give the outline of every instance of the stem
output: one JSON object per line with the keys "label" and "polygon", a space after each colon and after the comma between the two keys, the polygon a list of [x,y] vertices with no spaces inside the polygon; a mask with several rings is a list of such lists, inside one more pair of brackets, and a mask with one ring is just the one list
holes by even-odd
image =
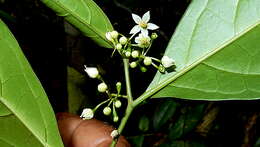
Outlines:
{"label": "stem", "polygon": [[[125,76],[126,86],[128,100],[128,104],[126,109],[125,116],[123,117],[119,126],[118,129],[119,134],[121,134],[131,114],[134,108],[132,104],[133,103],[133,99],[131,89],[130,77],[129,72],[129,59],[125,59],[125,58],[123,59],[124,67]],[[117,142],[116,138],[115,140],[114,138],[110,146],[111,147],[115,147]]]}

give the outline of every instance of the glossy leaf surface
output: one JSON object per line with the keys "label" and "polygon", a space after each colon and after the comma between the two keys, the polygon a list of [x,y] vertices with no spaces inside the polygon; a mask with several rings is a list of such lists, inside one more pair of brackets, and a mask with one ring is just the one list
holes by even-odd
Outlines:
{"label": "glossy leaf surface", "polygon": [[46,5],[57,13],[57,15],[62,16],[70,23],[81,31],[85,36],[89,37],[93,40],[99,45],[103,47],[110,48],[112,48],[112,46],[105,37],[105,33],[113,30],[113,28],[109,20],[102,10],[101,9],[94,1],[90,0],[40,0]]}
{"label": "glossy leaf surface", "polygon": [[39,81],[30,66],[23,54],[17,42],[5,24],[0,19],[0,133],[0,146],[3,147],[15,146],[24,147],[61,147],[63,146],[57,127],[55,116],[47,97]]}
{"label": "glossy leaf surface", "polygon": [[193,0],[183,17],[168,45],[165,55],[173,58],[176,62],[176,72],[163,74],[157,73],[149,87],[146,94],[142,95],[141,98],[150,96],[157,97],[173,97],[196,100],[247,100],[260,98],[260,34],[260,0],[231,0],[227,1],[223,0]]}

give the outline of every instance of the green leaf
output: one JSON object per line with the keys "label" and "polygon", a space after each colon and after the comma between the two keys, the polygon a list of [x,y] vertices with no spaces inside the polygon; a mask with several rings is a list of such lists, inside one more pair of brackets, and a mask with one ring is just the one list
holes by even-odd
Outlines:
{"label": "green leaf", "polygon": [[137,147],[142,147],[144,142],[144,138],[145,139],[143,135],[139,135],[141,136],[136,136],[129,138],[131,137],[127,138],[132,145],[132,146]]}
{"label": "green leaf", "polygon": [[23,54],[17,42],[5,24],[0,19],[0,133],[0,146],[3,147],[13,146],[26,147],[30,146],[37,147],[62,147],[63,145],[58,130],[55,116],[47,97],[39,81],[30,66]]}
{"label": "green leaf", "polygon": [[159,147],[206,147],[206,146],[203,142],[199,141],[187,140],[180,140],[178,141],[172,141],[169,143],[164,143],[159,145]]}
{"label": "green leaf", "polygon": [[144,115],[140,118],[139,122],[139,126],[138,124],[139,130],[140,130],[144,132],[148,131],[150,122],[148,117],[145,115]]}
{"label": "green leaf", "polygon": [[138,101],[150,96],[157,97],[175,97],[196,100],[247,100],[260,98],[260,54],[259,50],[260,46],[260,0],[231,0],[227,1],[223,0],[193,0],[177,28],[166,50],[165,55],[173,58],[176,62],[176,72],[163,74],[157,73],[149,87],[147,93],[141,96]]}
{"label": "green leaf", "polygon": [[184,107],[181,111],[182,113],[175,123],[171,126],[170,125],[169,132],[169,136],[170,140],[173,140],[178,139],[192,130],[197,126],[198,122],[202,119],[204,110],[204,104],[200,104],[192,107]]}
{"label": "green leaf", "polygon": [[105,33],[113,30],[113,27],[107,17],[101,9],[94,1],[90,0],[40,0],[46,5],[57,13],[57,15],[62,16],[70,23],[80,30],[85,36],[89,37],[93,40],[99,45],[103,47],[109,48],[113,47],[111,43],[105,38]]}
{"label": "green leaf", "polygon": [[172,100],[166,100],[161,103],[156,107],[155,112],[153,118],[153,126],[155,130],[158,130],[174,115],[179,104],[176,102]]}

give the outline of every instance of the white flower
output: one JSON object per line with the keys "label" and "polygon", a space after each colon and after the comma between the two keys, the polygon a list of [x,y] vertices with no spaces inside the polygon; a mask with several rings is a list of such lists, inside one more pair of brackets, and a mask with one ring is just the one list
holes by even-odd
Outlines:
{"label": "white flower", "polygon": [[90,78],[97,78],[99,74],[98,70],[96,69],[98,68],[92,67],[88,67],[85,65],[84,64],[85,68],[85,71],[88,75]]}
{"label": "white flower", "polygon": [[138,46],[142,48],[146,48],[149,47],[151,39],[149,36],[141,33],[136,37],[135,36],[135,41],[138,45]]}
{"label": "white flower", "polygon": [[82,120],[85,120],[92,119],[94,115],[94,113],[92,109],[88,108],[87,108],[85,109],[84,109],[80,117],[84,119]]}
{"label": "white flower", "polygon": [[110,135],[113,139],[114,138],[118,137],[119,133],[118,130],[113,130]]}
{"label": "white flower", "polygon": [[161,59],[162,65],[166,68],[168,68],[174,65],[175,65],[175,61],[171,58],[170,58],[167,56],[163,56],[162,61]]}
{"label": "white flower", "polygon": [[111,32],[106,32],[105,37],[106,35],[106,39],[112,42],[113,40],[112,35],[111,37]]}
{"label": "white flower", "polygon": [[159,28],[158,26],[152,23],[148,23],[150,19],[150,13],[149,11],[145,13],[142,17],[142,18],[139,16],[135,14],[132,14],[132,17],[135,22],[138,25],[136,25],[131,29],[130,34],[135,34],[141,31],[141,33],[147,36],[148,34],[148,30],[155,30]]}

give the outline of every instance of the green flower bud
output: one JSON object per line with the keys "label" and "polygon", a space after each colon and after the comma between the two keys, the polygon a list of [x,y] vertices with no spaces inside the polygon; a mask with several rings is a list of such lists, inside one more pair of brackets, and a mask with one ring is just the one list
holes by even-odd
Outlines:
{"label": "green flower bud", "polygon": [[114,103],[116,108],[120,108],[122,104],[120,100],[116,100],[115,103]]}
{"label": "green flower bud", "polygon": [[121,82],[117,82],[116,84],[117,92],[120,93],[121,89],[121,84],[122,86]]}
{"label": "green flower bud", "polygon": [[110,32],[110,34],[113,39],[117,39],[118,35],[118,32],[117,31],[114,31]]}
{"label": "green flower bud", "polygon": [[107,90],[108,86],[103,82],[104,83],[100,83],[98,86],[98,91],[101,92],[105,92]]}
{"label": "green flower bud", "polygon": [[113,119],[114,122],[118,122],[119,118],[118,116],[114,116]]}
{"label": "green flower bud", "polygon": [[105,107],[103,110],[103,114],[108,116],[109,115],[110,115],[112,110],[111,109],[110,107]]}
{"label": "green flower bud", "polygon": [[135,58],[139,57],[139,51],[135,50],[131,53],[131,54],[133,58]]}
{"label": "green flower bud", "polygon": [[165,73],[165,67],[162,65],[160,65],[158,69],[160,71],[158,72]]}
{"label": "green flower bud", "polygon": [[120,37],[119,42],[123,45],[125,45],[127,42],[127,38],[123,36],[124,37]]}
{"label": "green flower bud", "polygon": [[115,48],[118,50],[122,49],[122,45],[119,43],[117,44],[116,44]]}
{"label": "green flower bud", "polygon": [[152,33],[151,38],[153,39],[155,39],[159,36],[155,33]]}
{"label": "green flower bud", "polygon": [[135,68],[137,65],[137,63],[135,62],[131,62],[130,65],[131,68]]}
{"label": "green flower bud", "polygon": [[143,61],[144,65],[148,66],[152,64],[152,60],[151,57],[145,57]]}
{"label": "green flower bud", "polygon": [[131,52],[130,51],[126,51],[125,54],[126,57],[130,57],[131,56]]}
{"label": "green flower bud", "polygon": [[147,68],[146,68],[142,66],[141,68],[140,66],[140,69],[142,72],[146,72],[147,70]]}

